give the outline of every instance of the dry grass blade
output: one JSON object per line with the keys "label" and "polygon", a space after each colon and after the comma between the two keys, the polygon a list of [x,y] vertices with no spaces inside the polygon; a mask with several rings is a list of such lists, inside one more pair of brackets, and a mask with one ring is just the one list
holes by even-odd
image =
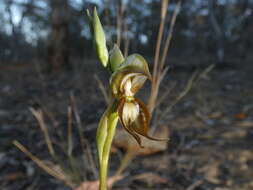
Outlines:
{"label": "dry grass blade", "polygon": [[53,157],[55,156],[55,152],[53,147],[52,142],[50,138],[47,126],[44,120],[42,111],[41,109],[35,110],[35,109],[31,107],[29,108],[32,113],[37,120],[39,124],[40,128],[42,131],[44,135],[45,139],[49,152]]}
{"label": "dry grass blade", "polygon": [[201,74],[200,72],[200,74],[197,81],[198,81],[202,78],[206,77],[208,73],[209,73],[214,69],[215,65],[216,64],[212,64],[205,69],[204,70]]}
{"label": "dry grass blade", "polygon": [[94,77],[98,84],[100,91],[101,91],[105,101],[108,106],[109,103],[109,97],[106,89],[104,85],[97,75],[95,74],[94,73]]}
{"label": "dry grass blade", "polygon": [[73,111],[77,124],[79,136],[81,144],[82,149],[84,154],[86,154],[88,159],[89,165],[91,167],[93,175],[96,177],[98,177],[98,174],[96,166],[93,158],[92,153],[90,146],[88,142],[84,137],[83,135],[82,124],[77,108],[75,98],[73,94],[70,95],[71,104]]}
{"label": "dry grass blade", "polygon": [[25,154],[32,160],[41,168],[45,171],[50,175],[56,178],[57,179],[62,181],[67,185],[72,188],[74,188],[74,185],[68,179],[65,174],[57,172],[56,170],[52,169],[52,167],[47,166],[44,162],[31,153],[30,151],[17,141],[15,140],[13,143],[15,146]]}

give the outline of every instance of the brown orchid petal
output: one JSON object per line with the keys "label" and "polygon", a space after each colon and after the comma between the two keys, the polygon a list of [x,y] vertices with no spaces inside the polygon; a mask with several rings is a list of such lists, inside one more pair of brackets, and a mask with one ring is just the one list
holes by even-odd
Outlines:
{"label": "brown orchid petal", "polygon": [[120,121],[120,122],[126,131],[133,136],[140,146],[143,147],[142,145],[141,138],[130,128],[124,123],[123,116],[124,112],[123,114],[124,105],[126,101],[126,100],[122,98],[120,101],[118,108],[118,113]]}
{"label": "brown orchid petal", "polygon": [[112,92],[112,93],[116,98],[120,98],[123,93],[124,95],[124,86],[126,82],[130,79],[133,84],[131,86],[131,90],[133,94],[134,95],[143,85],[146,79],[150,79],[151,81],[151,75],[149,71],[147,63],[143,57],[137,54],[133,54],[133,55],[127,57],[120,67],[113,73],[110,79],[110,85]]}
{"label": "brown orchid petal", "polygon": [[158,141],[169,140],[167,139],[163,139],[152,137],[148,135],[150,120],[151,119],[150,114],[146,106],[143,102],[136,98],[135,97],[135,101],[139,104],[140,112],[138,118],[128,127],[138,134],[143,136],[147,138],[153,140]]}
{"label": "brown orchid petal", "polygon": [[132,85],[131,90],[133,93],[134,94],[136,94],[141,87],[142,87],[145,82],[147,78],[146,76],[140,75],[135,75],[137,76],[133,77],[132,81]]}
{"label": "brown orchid petal", "polygon": [[141,83],[137,84],[135,82],[135,86],[136,86],[134,91],[133,91],[131,86],[131,90],[133,93],[134,94],[141,88],[148,77],[143,71],[138,68],[134,68],[130,69],[128,67],[127,71],[126,69],[118,71],[117,71],[114,73],[112,75],[110,79],[110,85],[113,95],[118,98],[124,93],[124,86],[126,82],[130,79],[132,82],[135,77],[137,77],[144,76],[142,77],[146,79],[143,81],[142,79]]}
{"label": "brown orchid petal", "polygon": [[[122,80],[120,86],[120,91],[124,93],[126,84],[129,80],[131,84],[130,89],[133,95],[142,87],[145,82],[147,78],[147,76],[146,76],[142,73],[130,73],[126,75],[125,76]],[[138,79],[142,79],[143,80],[138,80]],[[134,92],[133,90],[134,88]]]}

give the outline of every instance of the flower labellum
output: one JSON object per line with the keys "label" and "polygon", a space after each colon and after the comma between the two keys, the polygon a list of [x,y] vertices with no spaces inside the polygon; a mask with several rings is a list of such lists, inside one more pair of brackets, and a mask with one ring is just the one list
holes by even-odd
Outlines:
{"label": "flower labellum", "polygon": [[126,101],[122,109],[122,113],[125,113],[122,116],[122,120],[125,125],[131,125],[137,118],[139,114],[140,110],[139,105],[134,101],[130,102],[132,101]]}
{"label": "flower labellum", "polygon": [[141,140],[140,135],[152,140],[165,140],[163,139],[159,139],[149,136],[148,133],[150,121],[150,114],[146,106],[143,102],[136,98],[134,96],[143,85],[147,79],[151,79],[151,76],[148,67],[147,63],[143,57],[137,54],[133,54],[126,58],[125,60],[112,75],[110,81],[110,85],[113,96],[119,101],[118,108],[118,113],[120,121],[122,125],[126,130],[128,132],[134,137],[141,147]]}

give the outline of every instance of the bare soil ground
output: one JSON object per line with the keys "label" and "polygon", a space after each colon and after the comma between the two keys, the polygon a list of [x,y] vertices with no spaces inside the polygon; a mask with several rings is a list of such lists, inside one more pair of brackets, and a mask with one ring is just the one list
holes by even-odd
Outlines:
{"label": "bare soil ground", "polygon": [[[154,155],[135,158],[126,170],[124,179],[115,184],[114,189],[133,189],[196,190],[253,190],[253,184],[253,67],[248,64],[234,68],[215,69],[193,86],[189,94],[168,114],[167,121],[164,127],[169,127],[171,140],[166,151]],[[12,144],[12,140],[17,140],[27,147],[35,155],[44,160],[51,160],[42,134],[37,122],[29,110],[29,107],[41,107],[49,113],[45,120],[48,125],[53,142],[56,147],[60,135],[66,141],[67,119],[67,109],[69,102],[69,96],[72,91],[76,99],[84,130],[84,135],[93,150],[92,154],[95,155],[95,138],[96,124],[104,110],[106,105],[94,77],[94,72],[105,83],[109,76],[93,61],[86,61],[83,66],[77,66],[75,71],[52,74],[43,74],[35,63],[22,67],[1,67],[0,73],[0,190],[59,190],[70,189],[61,182],[50,176],[42,170]],[[175,69],[170,71],[162,86],[162,92],[175,83],[176,86],[162,104],[162,109],[169,105],[182,90],[192,73],[187,71],[179,71]],[[112,155],[111,171],[117,168],[122,152]],[[80,156],[78,140],[74,137],[74,154]],[[87,171],[85,179],[94,180],[94,176]],[[140,177],[140,174],[155,173],[156,177],[152,176]]]}

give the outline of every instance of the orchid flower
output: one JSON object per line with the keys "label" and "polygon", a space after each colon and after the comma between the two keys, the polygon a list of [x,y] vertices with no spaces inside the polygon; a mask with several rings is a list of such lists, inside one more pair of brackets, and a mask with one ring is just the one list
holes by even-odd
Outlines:
{"label": "orchid flower", "polygon": [[119,116],[120,121],[122,125],[126,130],[128,132],[136,139],[141,147],[141,139],[139,135],[143,136],[152,140],[161,140],[149,136],[148,132],[150,120],[150,114],[145,104],[139,99],[134,97],[138,91],[143,85],[147,79],[151,79],[151,75],[148,68],[148,64],[142,56],[138,54],[133,54],[126,58],[126,59],[112,75],[110,81],[110,86],[113,97],[118,101],[117,111]]}
{"label": "orchid flower", "polygon": [[101,118],[98,127],[96,141],[97,139],[97,144],[99,163],[99,174],[100,181],[99,190],[107,190],[107,185],[106,181],[107,177],[108,164],[111,146],[118,121],[119,119],[125,130],[133,136],[141,147],[142,145],[140,135],[152,140],[164,140],[152,137],[148,135],[149,124],[151,116],[145,104],[140,100],[135,97],[135,95],[144,84],[146,80],[152,78],[146,61],[141,55],[137,54],[130,55],[125,59],[117,45],[108,53],[106,45],[106,38],[101,23],[97,14],[96,9],[94,11],[93,18],[87,10],[87,13],[93,34],[94,42],[99,60],[103,66],[107,68],[111,71],[110,84],[110,89],[111,97],[110,104]]}

